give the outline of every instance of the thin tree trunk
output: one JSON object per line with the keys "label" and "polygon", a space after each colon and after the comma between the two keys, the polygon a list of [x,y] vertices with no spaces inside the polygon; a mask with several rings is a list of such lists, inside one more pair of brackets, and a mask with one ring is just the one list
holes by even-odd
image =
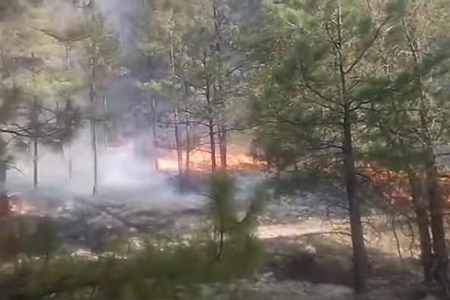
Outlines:
{"label": "thin tree trunk", "polygon": [[437,282],[443,290],[446,296],[450,296],[450,283],[448,275],[448,269],[449,263],[445,235],[443,211],[443,200],[439,190],[439,179],[433,155],[429,153],[429,157],[426,166],[426,193],[429,200],[430,209],[431,229],[433,240],[434,259],[433,274]]}
{"label": "thin tree trunk", "polygon": [[344,141],[343,145],[344,165],[344,173],[347,196],[349,207],[351,236],[353,251],[353,280],[355,292],[360,293],[366,290],[365,280],[368,268],[367,265],[368,262],[366,249],[365,245],[363,228],[361,219],[360,204],[357,198],[357,184],[351,132],[351,125],[347,118],[344,122]]}
{"label": "thin tree trunk", "polygon": [[174,121],[175,135],[176,149],[177,155],[178,169],[179,175],[182,175],[183,169],[183,164],[182,151],[180,139],[179,124],[179,122],[178,109],[175,109],[174,112]]}
{"label": "thin tree trunk", "polygon": [[32,140],[33,142],[33,188],[36,189],[38,188],[38,181],[39,167],[38,163],[39,155],[39,141],[38,134],[39,136],[38,114],[38,105],[36,95],[33,100],[32,116],[33,130],[34,136]]}
{"label": "thin tree trunk", "polygon": [[65,48],[65,67],[66,71],[69,71],[70,69],[70,53],[71,47],[70,43],[66,43]]}
{"label": "thin tree trunk", "polygon": [[421,196],[420,189],[420,185],[416,176],[410,171],[408,171],[408,178],[410,186],[413,206],[416,216],[416,221],[418,228],[420,243],[421,254],[421,258],[423,270],[424,282],[427,284],[431,284],[433,280],[432,273],[433,260],[432,245],[430,231],[430,222],[427,210],[427,206]]}
{"label": "thin tree trunk", "polygon": [[92,56],[90,59],[91,69],[91,73],[90,96],[90,101],[93,113],[94,113],[90,122],[91,128],[91,144],[93,155],[93,182],[92,195],[96,196],[98,189],[98,157],[97,142],[96,119],[95,121],[97,111],[96,106],[96,66],[97,62],[96,55],[95,50],[96,52],[96,46],[93,42],[92,51],[93,51]]}
{"label": "thin tree trunk", "polygon": [[190,122],[189,117],[187,114],[185,119],[186,123],[186,127],[185,125],[186,135],[186,152],[185,169],[186,173],[189,173],[190,171],[190,164],[191,146],[190,127]]}
{"label": "thin tree trunk", "polygon": [[103,127],[102,125],[103,133],[103,145],[102,149],[105,150],[106,150],[108,143],[108,139],[107,122],[107,118],[106,116],[108,112],[107,107],[107,97],[105,96],[104,95],[102,103],[103,113]]}
{"label": "thin tree trunk", "polygon": [[39,142],[38,137],[34,137],[33,140],[33,188],[36,189],[38,188],[38,181],[39,167],[38,163],[39,155]]}
{"label": "thin tree trunk", "polygon": [[190,125],[190,121],[188,109],[189,105],[188,100],[189,102],[189,86],[187,82],[183,80],[184,94],[184,104],[186,112],[184,117],[185,121],[186,147],[185,170],[188,175],[190,171],[191,145],[191,140]]}
{"label": "thin tree trunk", "polygon": [[224,243],[225,233],[224,229],[221,229],[219,233],[219,242],[217,258],[219,261],[223,259],[222,258],[224,250]]}
{"label": "thin tree trunk", "polygon": [[394,236],[396,242],[397,252],[399,258],[401,262],[402,268],[404,267],[403,254],[402,254],[400,241],[397,233],[397,229],[395,217],[395,212],[392,216],[392,218],[391,223]]}
{"label": "thin tree trunk", "polygon": [[227,132],[225,126],[221,125],[220,127],[219,136],[220,155],[221,163],[221,168],[223,169],[227,169]]}
{"label": "thin tree trunk", "polygon": [[339,73],[341,84],[341,100],[344,106],[343,129],[343,166],[348,205],[349,205],[349,211],[351,235],[353,254],[353,279],[354,289],[357,294],[366,291],[366,285],[365,281],[368,269],[368,261],[366,248],[364,240],[364,233],[361,218],[360,203],[357,194],[357,184],[355,162],[355,157],[353,147],[352,123],[351,116],[351,103],[347,97],[347,79],[344,64],[344,60],[342,50],[342,46],[343,40],[341,27],[342,23],[341,8],[339,7],[338,12],[336,16],[337,32],[338,39],[336,43]]}
{"label": "thin tree trunk", "polygon": [[[39,115],[38,106],[38,100],[35,94],[33,97],[32,119],[33,133],[34,134],[33,141],[33,188],[36,189],[38,188],[38,174],[39,168],[38,164],[39,154],[39,132],[40,130],[38,122],[39,122],[38,117],[39,119],[38,113]],[[33,87],[36,88],[35,69],[32,70],[32,75]],[[33,52],[31,55],[32,60],[34,60],[35,56]]]}
{"label": "thin tree trunk", "polygon": [[210,140],[210,144],[211,164],[211,169],[213,173],[215,173],[217,168],[216,155],[216,145],[215,141],[214,124],[212,119],[210,118],[208,121],[208,128]]}
{"label": "thin tree trunk", "polygon": [[[72,154],[70,142],[68,142],[68,149],[69,147],[68,156],[68,173],[69,181],[71,181],[73,176],[73,167]],[[70,53],[71,47],[70,43],[66,43],[65,48],[65,66],[66,72],[69,72],[70,70]],[[70,99],[71,98],[67,99],[70,100]],[[63,147],[64,149],[64,144]]]}
{"label": "thin tree trunk", "polygon": [[71,181],[73,177],[73,161],[71,155],[71,153],[69,153],[68,164],[68,169],[69,181]]}
{"label": "thin tree trunk", "polygon": [[153,161],[153,167],[155,171],[159,171],[158,158],[158,144],[157,140],[156,121],[156,106],[155,99],[152,98],[151,102],[151,116],[152,136],[152,142],[153,148],[151,160]]}
{"label": "thin tree trunk", "polygon": [[219,132],[218,132],[221,166],[222,170],[227,168],[227,133],[225,125],[226,121],[225,114],[225,107],[223,91],[222,64],[222,32],[221,15],[219,6],[220,2],[219,0],[213,0],[213,11],[214,27],[216,42],[215,48],[216,52],[217,66],[217,89],[214,89],[216,101],[216,104],[222,108],[220,119]]}
{"label": "thin tree trunk", "polygon": [[211,167],[212,172],[215,173],[217,168],[216,155],[216,150],[215,135],[214,126],[213,111],[211,95],[211,88],[208,77],[207,79],[206,77],[206,92],[205,94],[208,113],[208,131],[210,142]]}
{"label": "thin tree trunk", "polygon": [[157,127],[156,104],[154,99],[152,97],[151,102],[151,116],[152,136],[152,146],[153,144],[152,158],[154,170],[157,171],[159,170],[158,159],[158,151],[157,136]]}
{"label": "thin tree trunk", "polygon": [[[177,108],[178,103],[175,103],[176,108],[175,108],[173,113],[174,117],[174,121],[175,137],[177,157],[178,165],[178,169],[179,175],[182,175],[183,170],[182,153],[180,138],[179,125],[179,117],[178,106]],[[170,64],[172,71],[172,78],[174,84],[175,82],[176,73],[175,58],[175,53],[173,39],[172,34],[173,28],[171,27],[169,31],[169,46],[170,52],[169,50],[170,58]],[[171,8],[170,20],[168,21],[172,23],[173,13],[173,9]]]}
{"label": "thin tree trunk", "polygon": [[96,124],[95,120],[91,120],[91,139],[93,155],[93,177],[94,175],[93,182],[93,188],[92,193],[95,197],[98,191],[98,156],[97,141],[97,137]]}
{"label": "thin tree trunk", "polygon": [[[6,183],[7,167],[6,163],[3,159],[1,160],[0,161],[0,218],[6,216],[10,213],[10,210],[8,198],[6,191]],[[1,147],[5,147],[5,146],[2,140],[1,143]]]}

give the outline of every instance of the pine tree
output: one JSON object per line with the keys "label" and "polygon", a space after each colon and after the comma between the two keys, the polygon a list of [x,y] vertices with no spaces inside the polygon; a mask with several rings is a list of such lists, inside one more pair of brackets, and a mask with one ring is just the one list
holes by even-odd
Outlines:
{"label": "pine tree", "polygon": [[[49,7],[46,3],[29,3],[21,2],[17,4],[20,9],[21,18],[5,19],[2,25],[2,62],[1,66],[2,72],[2,87],[5,91],[3,99],[4,117],[2,121],[3,128],[2,132],[15,137],[20,137],[23,142],[26,138],[32,140],[33,148],[33,184],[36,189],[38,182],[38,145],[42,142],[44,143],[57,140],[60,136],[68,136],[69,131],[75,130],[75,126],[77,115],[73,110],[65,112],[56,108],[61,96],[57,90],[61,91],[62,84],[66,90],[71,85],[66,77],[52,77],[56,72],[53,66],[58,58],[58,47],[49,46],[50,37],[39,30],[43,26],[42,15],[46,14]],[[74,122],[69,121],[63,124],[58,121],[62,118],[56,118],[55,115],[70,117]],[[23,114],[25,109],[28,113],[26,118]]]}
{"label": "pine tree", "polygon": [[368,91],[373,91],[373,97],[380,97],[380,101],[367,112],[367,119],[372,129],[368,135],[367,139],[371,149],[371,158],[389,168],[406,173],[409,181],[420,239],[425,282],[429,284],[435,280],[448,295],[449,290],[448,273],[448,261],[443,220],[443,202],[437,156],[437,148],[448,140],[446,129],[448,126],[447,121],[446,80],[448,73],[449,54],[447,50],[449,38],[441,29],[448,20],[450,6],[439,2],[407,1],[404,4],[404,11],[409,13],[402,13],[391,23],[390,32],[380,50],[383,57],[385,78],[377,81],[376,85],[368,85]]}
{"label": "pine tree", "polygon": [[362,110],[371,104],[371,99],[367,99],[359,92],[371,78],[373,71],[379,67],[379,60],[376,54],[376,46],[385,33],[388,21],[392,18],[391,13],[383,8],[373,9],[367,5],[371,2],[355,1],[267,1],[266,6],[266,17],[273,31],[263,38],[268,40],[265,46],[255,49],[256,55],[263,52],[266,58],[263,62],[272,73],[260,82],[267,88],[255,88],[256,100],[255,104],[256,118],[263,135],[275,135],[283,143],[275,148],[276,153],[293,153],[289,164],[298,166],[300,154],[304,153],[320,164],[339,166],[347,196],[353,252],[353,279],[355,291],[360,293],[366,289],[365,280],[368,270],[368,265],[361,215],[361,201],[358,197],[357,160],[358,154],[361,150],[361,138],[365,129],[361,125]]}
{"label": "pine tree", "polygon": [[111,70],[114,65],[118,47],[118,43],[116,35],[100,11],[94,1],[91,1],[82,7],[85,19],[88,25],[87,32],[87,37],[84,41],[85,49],[88,59],[85,66],[88,74],[89,88],[89,104],[91,115],[89,115],[91,131],[91,143],[93,159],[93,186],[92,193],[95,197],[98,191],[98,175],[99,171],[98,152],[98,135],[99,117],[101,114],[100,109],[103,104],[100,100],[100,94],[109,74],[111,74]]}

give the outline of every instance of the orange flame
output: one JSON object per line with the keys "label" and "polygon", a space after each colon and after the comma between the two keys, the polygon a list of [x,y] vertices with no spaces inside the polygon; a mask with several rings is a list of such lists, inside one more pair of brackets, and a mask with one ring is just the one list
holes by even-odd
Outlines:
{"label": "orange flame", "polygon": [[[372,165],[362,167],[362,172],[372,179],[375,186],[382,187],[384,196],[389,200],[390,204],[406,204],[412,201],[411,187],[409,183],[407,175],[403,172],[396,172],[376,167]],[[440,191],[444,200],[448,204],[450,204],[450,177],[446,176],[443,176],[440,181]]]}
{"label": "orange flame", "polygon": [[26,199],[17,195],[14,195],[9,197],[8,202],[9,200],[9,210],[12,215],[37,215],[42,216],[42,212],[41,214],[34,205],[33,205],[29,199]]}
{"label": "orange flame", "polygon": [[[227,148],[227,168],[234,170],[251,170],[260,169],[262,165],[262,162],[256,160],[241,147],[233,145],[229,145]],[[211,170],[211,155],[209,151],[205,149],[197,149],[190,152],[189,159],[189,166],[190,170],[202,172]],[[158,164],[159,170],[169,172],[174,172],[178,171],[178,159],[176,150],[168,150],[161,153],[158,159]],[[183,150],[183,168],[185,168],[186,162],[186,154]],[[220,165],[220,158],[219,153],[216,156],[217,165]]]}

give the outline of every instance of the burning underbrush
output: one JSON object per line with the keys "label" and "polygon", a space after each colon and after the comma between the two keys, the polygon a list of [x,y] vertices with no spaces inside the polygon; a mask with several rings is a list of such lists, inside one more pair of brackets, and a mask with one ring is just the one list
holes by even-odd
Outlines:
{"label": "burning underbrush", "polygon": [[[227,169],[234,171],[243,171],[260,170],[264,168],[264,162],[255,159],[249,152],[246,147],[230,144],[227,148]],[[205,172],[210,172],[211,168],[211,154],[210,150],[203,147],[201,147],[191,151],[189,154],[183,153],[181,159],[184,170],[189,169],[191,171],[204,173]],[[158,166],[159,170],[167,172],[177,172],[179,171],[177,150],[165,150],[160,152],[158,158]],[[220,162],[220,157],[218,154],[215,161]]]}
{"label": "burning underbrush", "polygon": [[[420,178],[419,174],[411,174],[409,175],[405,172],[401,171],[397,172],[382,168],[379,168],[373,165],[370,165],[360,168],[361,173],[370,178],[374,186],[380,191],[383,196],[383,198],[388,200],[390,204],[410,204],[413,200],[411,188],[411,176],[416,179]],[[447,207],[450,208],[450,178],[449,174],[443,174],[440,178],[439,184],[441,196],[442,196]]]}

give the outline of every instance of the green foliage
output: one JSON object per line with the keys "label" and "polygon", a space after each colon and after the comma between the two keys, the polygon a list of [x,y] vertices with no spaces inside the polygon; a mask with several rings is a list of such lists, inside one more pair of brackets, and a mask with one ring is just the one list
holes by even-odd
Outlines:
{"label": "green foliage", "polygon": [[220,172],[213,175],[211,182],[211,188],[209,198],[211,199],[210,210],[214,225],[219,231],[235,227],[237,222],[237,209],[235,201],[235,183],[233,178],[224,172]]}
{"label": "green foliage", "polygon": [[[266,21],[272,34],[265,35],[262,39],[272,39],[271,49],[267,49],[266,56],[273,53],[260,76],[264,78],[254,90],[253,107],[253,122],[257,126],[254,142],[254,154],[269,162],[269,167],[281,171],[299,167],[305,169],[320,169],[319,165],[328,166],[341,163],[335,156],[341,151],[343,116],[349,112],[345,119],[351,121],[353,141],[357,157],[364,162],[380,159],[381,148],[388,147],[391,151],[385,151],[384,155],[392,154],[392,162],[400,160],[398,141],[392,140],[386,144],[379,141],[381,135],[397,136],[403,140],[403,155],[411,163],[422,157],[419,148],[420,138],[413,133],[418,126],[419,117],[417,113],[419,89],[418,78],[426,83],[426,96],[432,104],[428,110],[438,122],[432,131],[435,140],[445,135],[447,104],[439,90],[444,91],[431,82],[438,82],[448,71],[447,37],[438,28],[442,21],[448,18],[448,12],[442,11],[438,17],[438,2],[427,3],[393,0],[382,6],[377,2],[333,1],[265,1]],[[428,32],[437,38],[430,44],[429,52],[417,62],[404,55],[408,52],[408,39],[420,39],[413,34],[424,34]],[[423,8],[433,21],[429,23],[416,15],[417,24],[408,23],[406,16]],[[341,44],[336,44],[338,39],[336,21],[339,12],[343,39]],[[341,59],[347,88],[343,96],[342,81],[338,66]]]}
{"label": "green foliage", "polygon": [[[226,250],[221,261],[217,261],[210,239],[206,235],[202,238],[181,242],[155,242],[145,239],[145,248],[127,255],[110,253],[98,258],[87,260],[65,256],[58,256],[48,261],[46,268],[42,269],[36,261],[30,261],[26,270],[27,276],[15,280],[14,284],[2,290],[13,299],[21,297],[35,297],[32,299],[44,299],[52,295],[58,299],[70,296],[75,296],[84,299],[172,299],[182,297],[192,297],[199,294],[201,285],[227,281],[253,275],[255,271],[260,265],[262,257],[260,246],[253,238],[247,237],[240,240],[226,241]],[[8,276],[0,272],[0,288],[8,282]]]}
{"label": "green foliage", "polygon": [[[212,220],[213,230],[213,246],[215,243],[215,254],[218,261],[223,261],[225,255],[229,255],[228,248],[232,248],[232,252],[235,251],[244,253],[251,250],[256,250],[257,248],[254,244],[253,231],[256,227],[257,223],[257,218],[262,214],[264,206],[268,199],[268,195],[263,185],[257,186],[251,198],[247,201],[249,204],[246,210],[243,218],[239,218],[239,208],[235,194],[235,185],[234,178],[224,171],[216,172],[212,177],[209,196],[210,200],[210,216]],[[257,253],[251,253],[257,257]]]}
{"label": "green foliage", "polygon": [[242,208],[239,209],[238,200],[235,195],[235,180],[231,175],[221,170],[212,176],[209,196],[210,200],[210,214],[215,229],[219,231],[224,231],[228,234],[232,235],[236,233],[239,235],[252,235],[256,225],[256,221],[259,216],[263,214],[265,205],[270,199],[264,184],[256,186],[250,199],[244,200],[248,205],[243,218],[238,218],[239,212]]}
{"label": "green foliage", "polygon": [[49,257],[53,253],[57,251],[60,245],[57,229],[54,224],[49,218],[43,218],[39,220],[35,230],[27,239],[26,244],[26,253],[31,256],[40,256]]}

